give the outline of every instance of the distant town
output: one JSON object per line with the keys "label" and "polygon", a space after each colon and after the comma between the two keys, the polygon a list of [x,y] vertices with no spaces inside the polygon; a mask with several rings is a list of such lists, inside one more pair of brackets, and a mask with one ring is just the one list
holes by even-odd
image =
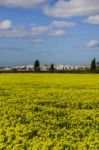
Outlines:
{"label": "distant town", "polygon": [[71,65],[55,64],[48,65],[42,64],[40,64],[39,60],[37,60],[33,63],[35,64],[26,65],[12,66],[14,67],[8,66],[10,67],[0,67],[0,72],[36,72],[34,71],[39,72],[47,72],[51,71],[52,72],[56,72],[60,71],[60,72],[64,71],[62,72],[69,71],[81,71],[96,70],[98,68],[99,70],[99,62],[96,62],[95,57],[90,64],[83,65],[77,66],[77,65],[75,66]]}
{"label": "distant town", "polygon": [[[91,65],[90,64],[79,66],[64,65],[60,64],[54,64],[55,71],[56,70],[83,70],[90,69]],[[20,71],[34,71],[34,65],[21,65],[23,66],[19,65],[21,66],[7,67],[0,67],[0,71],[11,71],[15,70]],[[50,67],[50,65],[42,65],[44,64],[40,65],[40,71],[49,71]]]}

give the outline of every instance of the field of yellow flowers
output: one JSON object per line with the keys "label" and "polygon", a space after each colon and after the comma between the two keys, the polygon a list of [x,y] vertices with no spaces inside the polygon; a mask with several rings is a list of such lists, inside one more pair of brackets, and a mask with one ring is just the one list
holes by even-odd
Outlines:
{"label": "field of yellow flowers", "polygon": [[35,74],[29,73],[31,74],[0,74],[0,150],[99,150],[99,75],[91,74]]}

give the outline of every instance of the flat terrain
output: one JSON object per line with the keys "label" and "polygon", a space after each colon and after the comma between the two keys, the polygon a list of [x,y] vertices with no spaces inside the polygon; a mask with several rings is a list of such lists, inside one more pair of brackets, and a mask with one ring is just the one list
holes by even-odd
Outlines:
{"label": "flat terrain", "polygon": [[0,74],[0,150],[99,150],[99,75],[91,74]]}

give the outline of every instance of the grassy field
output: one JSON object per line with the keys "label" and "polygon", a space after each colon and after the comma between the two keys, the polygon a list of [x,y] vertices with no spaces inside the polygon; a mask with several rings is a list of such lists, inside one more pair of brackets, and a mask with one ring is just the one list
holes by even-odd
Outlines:
{"label": "grassy field", "polygon": [[99,75],[91,74],[86,75],[82,74],[21,74],[0,74],[0,150],[99,150]]}

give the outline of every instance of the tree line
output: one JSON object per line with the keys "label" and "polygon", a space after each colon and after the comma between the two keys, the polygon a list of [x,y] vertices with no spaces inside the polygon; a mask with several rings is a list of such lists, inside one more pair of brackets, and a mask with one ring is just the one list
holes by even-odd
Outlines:
{"label": "tree line", "polygon": [[[95,58],[91,61],[90,70],[86,70],[88,71],[95,72],[99,72],[99,63],[98,61],[97,63]],[[38,60],[37,59],[34,63],[34,71],[36,72],[40,72],[40,61]],[[54,64],[51,64],[49,70],[49,72],[53,73],[56,72],[54,66]],[[76,71],[77,73],[77,70]]]}
{"label": "tree line", "polygon": [[91,63],[91,71],[99,71],[99,62],[96,62],[96,59],[94,58]]}
{"label": "tree line", "polygon": [[[40,61],[38,60],[37,59],[34,63],[34,71],[36,72],[40,72]],[[51,64],[50,69],[49,67],[49,72],[53,72],[52,73],[55,71],[54,64]]]}
{"label": "tree line", "polygon": [[12,73],[14,72],[16,73],[20,72],[18,73],[23,72],[21,73],[30,72],[46,72],[55,73],[53,72],[58,73],[92,73],[90,72],[95,73],[99,73],[99,62],[97,62],[95,58],[93,59],[92,60],[90,66],[90,68],[88,69],[81,70],[83,69],[74,70],[76,69],[72,70],[56,70],[56,67],[55,69],[53,62],[48,68],[48,70],[42,71],[41,67],[40,66],[40,61],[39,60],[35,60],[34,63],[34,71],[32,70],[18,70],[15,68],[14,68],[9,71],[4,71],[6,70],[1,71],[0,69],[0,73],[4,73],[2,72],[9,73],[13,72]]}

